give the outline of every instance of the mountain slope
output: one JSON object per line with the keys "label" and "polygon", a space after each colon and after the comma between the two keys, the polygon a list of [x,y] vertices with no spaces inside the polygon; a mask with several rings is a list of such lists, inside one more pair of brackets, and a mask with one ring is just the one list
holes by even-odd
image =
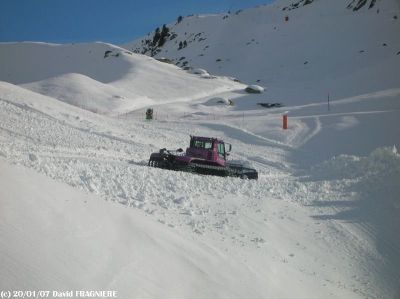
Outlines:
{"label": "mountain slope", "polygon": [[175,66],[155,60],[146,56],[134,54],[119,47],[104,43],[59,45],[39,43],[0,43],[0,79],[14,84],[23,84],[24,87],[37,92],[92,111],[111,114],[116,114],[126,112],[146,106],[162,103],[171,102],[187,101],[229,90],[241,89],[243,86],[226,78],[204,79],[197,75],[190,74]]}
{"label": "mountain slope", "polygon": [[[397,294],[400,243],[397,237],[399,232],[398,199],[400,168],[400,156],[394,148],[380,149],[364,157],[343,155],[329,160],[299,174],[288,159],[295,151],[283,130],[279,131],[265,121],[274,121],[266,115],[254,115],[250,123],[269,132],[272,127],[282,143],[263,137],[261,132],[252,133],[236,125],[241,117],[228,120],[198,120],[181,118],[173,121],[148,122],[127,118],[116,118],[92,113],[8,83],[0,82],[0,214],[0,256],[5,263],[0,272],[0,287],[31,288],[94,288],[107,286],[118,291],[122,297],[137,296],[141,297],[202,298],[208,297],[231,298],[255,297],[260,298],[390,298]],[[208,136],[219,136],[234,146],[231,158],[252,161],[260,173],[259,181],[197,175],[151,168],[145,166],[150,153],[162,147],[173,148],[184,145],[192,133]],[[321,116],[321,133],[308,129],[295,136],[305,142],[312,137],[325,140],[323,116]],[[350,120],[337,123],[344,131],[355,125]],[[15,275],[23,275],[24,280],[12,280]],[[289,137],[299,131],[291,127]],[[124,207],[115,207],[112,201],[120,203]],[[302,113],[313,113],[306,108]]]}
{"label": "mountain slope", "polygon": [[[400,66],[400,3],[396,0],[367,1],[363,7],[354,1],[334,0],[297,1],[278,0],[272,4],[228,14],[185,17],[179,22],[169,24],[170,36],[162,47],[150,50],[153,33],[132,43],[123,46],[127,49],[149,55],[156,53],[154,57],[165,57],[180,65],[204,68],[216,74],[235,76],[246,82],[267,86],[269,98],[292,104],[306,103],[313,99],[326,99],[328,93],[336,98],[352,96],[364,93],[399,87],[398,70]],[[180,42],[187,44],[180,49]]]}
{"label": "mountain slope", "polygon": [[[50,290],[51,298],[56,297],[52,291],[73,291],[74,295],[77,290],[97,290],[116,291],[118,297],[125,298],[131,297],[150,298],[159,297],[192,298],[219,297],[222,293],[225,298],[250,295],[260,297],[259,290],[252,291],[234,282],[239,280],[251,288],[254,284],[247,278],[253,275],[252,270],[242,271],[242,263],[215,249],[202,242],[194,241],[176,234],[172,229],[147,218],[139,212],[101,200],[94,196],[53,181],[31,170],[10,165],[0,158],[0,204],[2,208],[0,212],[0,255],[2,259],[0,286],[3,290]],[[224,291],[219,286],[222,282],[227,287]],[[211,277],[204,273],[213,273]]]}
{"label": "mountain slope", "polygon": [[[400,298],[400,264],[400,153],[400,100],[398,54],[390,55],[398,43],[397,3],[391,0],[358,0],[354,1],[300,0],[284,1],[232,14],[183,18],[175,28],[180,37],[165,42],[158,56],[163,61],[176,57],[181,67],[199,66],[212,73],[234,75],[267,87],[263,94],[249,94],[242,90],[245,86],[228,78],[215,78],[200,70],[183,70],[175,66],[107,44],[54,45],[34,43],[0,44],[0,80],[0,102],[0,262],[0,289],[117,289],[120,298],[337,298],[365,299]],[[258,181],[200,175],[147,167],[148,156],[161,148],[174,149],[187,146],[190,135],[219,137],[234,147],[228,159],[250,161],[259,173]],[[141,110],[118,117],[112,116],[150,105],[155,109],[156,119],[145,121]],[[282,113],[289,116],[289,129],[282,129]],[[264,108],[258,104],[281,103],[283,107]],[[188,42],[178,50],[179,40]],[[210,42],[208,48],[194,46]],[[326,100],[328,86],[330,94],[329,106]]]}

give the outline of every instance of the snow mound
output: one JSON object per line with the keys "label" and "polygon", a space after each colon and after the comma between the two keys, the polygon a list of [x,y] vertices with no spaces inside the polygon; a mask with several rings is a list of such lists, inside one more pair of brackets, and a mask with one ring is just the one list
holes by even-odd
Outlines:
{"label": "snow mound", "polygon": [[[400,250],[400,215],[400,156],[395,147],[383,147],[377,149],[367,156],[362,157],[342,155],[325,162],[313,168],[311,172],[314,182],[309,186],[321,191],[320,196],[311,205],[319,208],[314,218],[320,220],[333,220],[353,224],[348,229],[354,234],[359,236],[359,240],[369,240],[374,246],[377,255],[382,257],[376,259],[374,269],[376,279],[379,284],[387,289],[388,295],[379,297],[397,298],[400,293],[398,288],[400,276],[398,270],[400,266],[399,254]],[[383,263],[382,258],[388,261]]]}
{"label": "snow mound", "polygon": [[200,68],[196,68],[189,71],[192,74],[202,75],[206,76],[210,74],[205,70]]}
{"label": "snow mound", "polygon": [[400,182],[400,155],[397,151],[396,147],[391,148],[389,147],[382,147],[384,148],[379,148],[372,152],[369,156],[361,157],[350,155],[340,155],[313,167],[312,171],[315,176],[326,178],[334,179],[338,178],[353,179],[362,177],[367,178],[372,178],[375,180],[379,180],[379,185],[384,184],[390,184],[390,182]]}
{"label": "snow mound", "polygon": [[19,43],[0,43],[0,54],[2,58],[0,61],[0,80],[16,84],[28,83],[42,80],[70,73],[76,73],[84,75],[98,81],[105,83],[113,82],[125,77],[129,72],[131,68],[138,64],[143,60],[147,60],[126,50],[110,44],[104,43],[62,44],[64,45],[33,42],[21,42]]}
{"label": "snow mound", "polygon": [[[129,110],[130,105],[134,107],[132,104],[132,95],[114,87],[111,85],[102,83],[84,75],[74,73],[62,75],[36,82],[20,85],[23,87],[35,92],[52,97],[64,102],[93,112],[105,114],[111,112],[124,111]],[[141,101],[145,102],[147,100],[144,96]]]}
{"label": "snow mound", "polygon": [[232,105],[232,101],[228,99],[220,97],[215,97],[210,99],[203,105],[211,106],[220,105]]}
{"label": "snow mound", "polygon": [[245,90],[247,91],[245,92],[252,93],[262,93],[264,92],[264,88],[258,85],[251,85],[247,86]]}
{"label": "snow mound", "polygon": [[15,84],[21,84],[25,87],[37,92],[92,111],[111,114],[119,114],[154,105],[175,102],[187,102],[231,90],[240,90],[243,86],[226,78],[214,78],[214,80],[204,80],[201,76],[212,78],[208,73],[200,76],[191,75],[176,66],[158,61],[143,55],[135,54],[111,44],[99,43],[57,45],[42,43],[0,43],[0,80]]}
{"label": "snow mound", "polygon": [[312,177],[337,183],[336,187],[339,186],[351,193],[357,193],[363,200],[367,199],[374,202],[379,199],[382,205],[384,203],[394,209],[400,209],[400,200],[399,196],[400,192],[400,155],[397,151],[396,147],[383,147],[375,150],[368,156],[361,157],[349,155],[342,155],[335,157],[311,168]]}

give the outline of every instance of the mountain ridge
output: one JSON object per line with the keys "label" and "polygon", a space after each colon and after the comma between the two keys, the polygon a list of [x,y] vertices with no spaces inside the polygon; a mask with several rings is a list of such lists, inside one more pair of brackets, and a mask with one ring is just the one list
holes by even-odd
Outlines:
{"label": "mountain ridge", "polygon": [[[342,97],[352,96],[365,92],[370,92],[397,87],[399,81],[395,79],[400,63],[400,39],[398,35],[400,24],[398,19],[400,4],[394,0],[368,1],[333,1],[321,0],[296,2],[287,0],[281,0],[268,5],[225,14],[183,17],[168,25],[169,35],[162,47],[152,47],[154,37],[152,33],[140,39],[122,46],[127,49],[158,58],[165,58],[185,69],[201,67],[214,74],[234,76],[240,80],[269,87],[271,97],[290,101],[295,95],[300,103],[324,97],[329,93]],[[372,85],[366,86],[365,81],[372,81]],[[376,79],[370,80],[373,75]]]}

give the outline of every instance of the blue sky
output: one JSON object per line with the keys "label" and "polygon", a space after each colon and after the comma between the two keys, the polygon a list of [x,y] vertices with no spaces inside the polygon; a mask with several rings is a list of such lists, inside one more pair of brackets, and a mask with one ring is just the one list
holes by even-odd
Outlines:
{"label": "blue sky", "polygon": [[180,15],[184,16],[193,14],[227,12],[272,2],[272,0],[149,0],[145,1],[113,0],[0,0],[0,42],[17,41],[39,41],[61,43],[99,41],[114,43],[124,43],[146,34],[162,24],[172,22]]}

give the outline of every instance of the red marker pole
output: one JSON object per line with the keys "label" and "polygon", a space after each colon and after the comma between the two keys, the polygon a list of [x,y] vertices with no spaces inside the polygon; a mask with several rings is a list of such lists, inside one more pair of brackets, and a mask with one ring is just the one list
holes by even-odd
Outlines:
{"label": "red marker pole", "polygon": [[328,92],[328,111],[330,111],[330,95]]}
{"label": "red marker pole", "polygon": [[284,130],[288,129],[288,117],[286,113],[284,116],[283,114],[283,128]]}

